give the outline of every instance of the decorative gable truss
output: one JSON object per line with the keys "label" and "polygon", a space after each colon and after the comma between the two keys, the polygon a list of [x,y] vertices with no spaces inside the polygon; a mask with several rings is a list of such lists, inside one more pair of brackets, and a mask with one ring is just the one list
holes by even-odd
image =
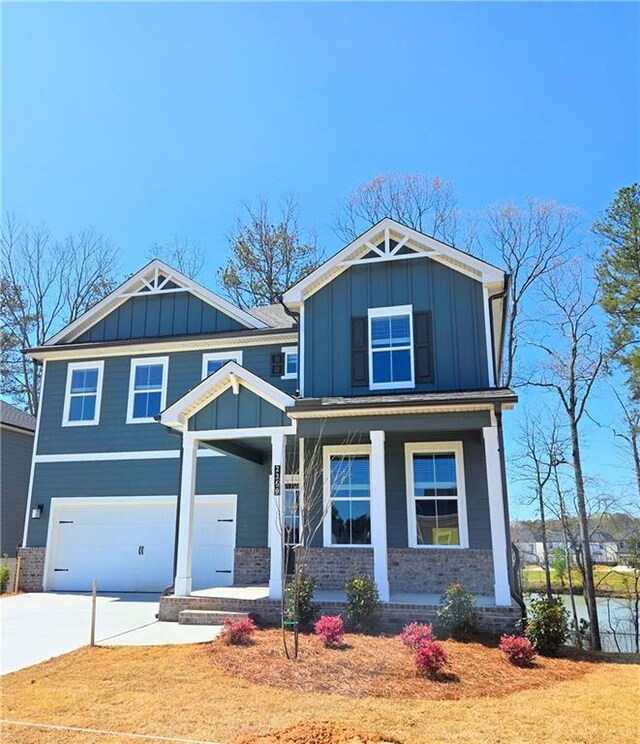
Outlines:
{"label": "decorative gable truss", "polygon": [[158,259],[154,259],[110,294],[56,334],[46,342],[46,346],[71,343],[131,298],[150,296],[164,296],[176,293],[189,293],[232,319],[247,329],[267,329],[267,324],[245,311],[235,306],[223,298]]}

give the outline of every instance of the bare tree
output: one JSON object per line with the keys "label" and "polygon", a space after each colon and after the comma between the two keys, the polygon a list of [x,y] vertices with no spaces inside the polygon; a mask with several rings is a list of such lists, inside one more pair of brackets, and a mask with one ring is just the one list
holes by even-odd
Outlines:
{"label": "bare tree", "polygon": [[534,490],[534,497],[540,517],[541,533],[543,549],[543,567],[545,572],[546,592],[549,599],[552,595],[552,585],[548,544],[546,504],[549,497],[546,490],[559,463],[563,461],[566,441],[561,434],[557,416],[554,412],[549,420],[545,420],[539,415],[526,417],[520,433],[519,441],[521,453],[518,462],[521,478],[532,485]]}
{"label": "bare tree", "polygon": [[359,186],[342,204],[336,218],[335,231],[343,240],[350,241],[385,217],[389,217],[417,230],[446,242],[454,244],[461,216],[457,209],[455,193],[452,184],[436,176],[427,176],[420,173],[406,174],[393,173],[378,176]]}
{"label": "bare tree", "polygon": [[176,235],[173,239],[165,243],[155,243],[147,250],[146,255],[149,259],[158,258],[179,271],[186,276],[192,279],[196,279],[204,267],[205,259],[205,253],[200,243],[191,241],[185,236],[181,237]]}
{"label": "bare tree", "polygon": [[7,216],[2,225],[0,237],[0,253],[2,260],[0,283],[2,334],[1,348],[2,372],[2,391],[31,413],[36,414],[39,402],[40,368],[38,363],[22,354],[22,349],[41,345],[60,328],[75,319],[114,288],[117,263],[117,251],[106,238],[90,229],[82,230],[61,241],[54,241],[45,225],[34,227],[22,225],[14,216]]}
{"label": "bare tree", "polygon": [[595,316],[598,301],[597,290],[588,290],[580,261],[574,259],[557,266],[545,275],[541,285],[542,305],[539,309],[540,315],[539,325],[548,332],[530,343],[541,352],[542,358],[526,384],[555,393],[567,420],[571,445],[571,463],[575,485],[576,507],[580,527],[581,549],[584,570],[584,590],[590,624],[592,649],[601,650],[590,542],[587,502],[581,451],[580,425],[595,384],[601,373],[606,359]]}
{"label": "bare tree", "polygon": [[533,286],[562,261],[570,255],[575,246],[573,238],[578,222],[578,216],[574,210],[555,203],[529,198],[523,207],[512,204],[498,204],[489,208],[487,216],[488,238],[492,245],[492,249],[500,255],[502,263],[510,278],[508,288],[509,310],[505,332],[505,346],[502,384],[506,387],[510,386],[514,376],[516,359],[519,345],[522,340],[525,321],[523,306]]}
{"label": "bare tree", "polygon": [[272,209],[267,198],[261,197],[255,205],[244,203],[245,214],[238,222],[236,233],[230,237],[231,250],[232,254],[220,271],[218,277],[222,287],[233,302],[243,308],[277,303],[285,291],[310,273],[322,263],[324,257],[317,247],[314,236],[304,236],[298,222],[299,209],[296,201],[291,198],[285,201],[276,220],[272,219]]}

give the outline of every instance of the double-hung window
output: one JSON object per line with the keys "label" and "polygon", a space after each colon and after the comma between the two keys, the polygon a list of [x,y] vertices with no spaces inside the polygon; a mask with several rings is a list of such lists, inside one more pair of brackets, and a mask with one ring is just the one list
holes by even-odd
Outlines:
{"label": "double-hung window", "polygon": [[158,414],[165,408],[168,371],[168,357],[133,359],[131,365],[129,395],[127,417],[127,423],[142,423],[153,422]]}
{"label": "double-hung window", "polygon": [[408,494],[408,509],[409,543],[410,547],[468,547],[467,527],[462,452],[462,446],[460,442],[437,443],[405,444],[405,448]]}
{"label": "double-hung window", "polygon": [[243,356],[241,351],[228,351],[224,352],[215,352],[203,354],[202,367],[202,380],[214,373],[229,361],[234,361],[241,365]]}
{"label": "double-hung window", "polygon": [[414,387],[414,363],[412,305],[392,307],[374,308],[368,310],[369,326],[369,389],[389,389]]}
{"label": "double-hung window", "polygon": [[282,375],[282,379],[296,379],[298,374],[298,356],[297,347],[283,347],[282,352],[284,355],[284,374]]}
{"label": "double-hung window", "polygon": [[68,366],[63,418],[63,426],[71,426],[94,425],[99,424],[104,361],[91,362],[71,363]]}
{"label": "double-hung window", "polygon": [[371,545],[370,447],[366,444],[346,447],[336,446],[328,446],[324,448],[324,464],[325,498],[327,510],[324,531],[324,542],[325,546],[342,545]]}

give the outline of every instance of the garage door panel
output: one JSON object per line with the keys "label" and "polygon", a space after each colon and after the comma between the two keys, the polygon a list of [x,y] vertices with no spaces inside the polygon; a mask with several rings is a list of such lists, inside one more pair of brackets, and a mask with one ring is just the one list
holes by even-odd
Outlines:
{"label": "garage door panel", "polygon": [[[124,498],[118,503],[101,504],[89,499],[78,498],[74,504],[59,504],[55,510],[56,525],[53,534],[53,543],[48,550],[48,589],[64,591],[85,591],[90,589],[93,579],[97,579],[99,591],[138,591],[159,592],[172,583],[176,504],[175,500],[156,502]],[[192,567],[194,589],[230,585],[233,581],[233,559],[236,526],[235,499],[201,499],[196,498],[194,517],[194,547]]]}

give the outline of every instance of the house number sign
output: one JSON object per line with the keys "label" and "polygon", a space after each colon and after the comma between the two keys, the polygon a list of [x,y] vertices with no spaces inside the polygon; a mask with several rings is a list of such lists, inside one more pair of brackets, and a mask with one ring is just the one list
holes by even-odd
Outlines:
{"label": "house number sign", "polygon": [[276,497],[281,495],[281,465],[275,465],[274,468],[273,480],[274,494]]}

